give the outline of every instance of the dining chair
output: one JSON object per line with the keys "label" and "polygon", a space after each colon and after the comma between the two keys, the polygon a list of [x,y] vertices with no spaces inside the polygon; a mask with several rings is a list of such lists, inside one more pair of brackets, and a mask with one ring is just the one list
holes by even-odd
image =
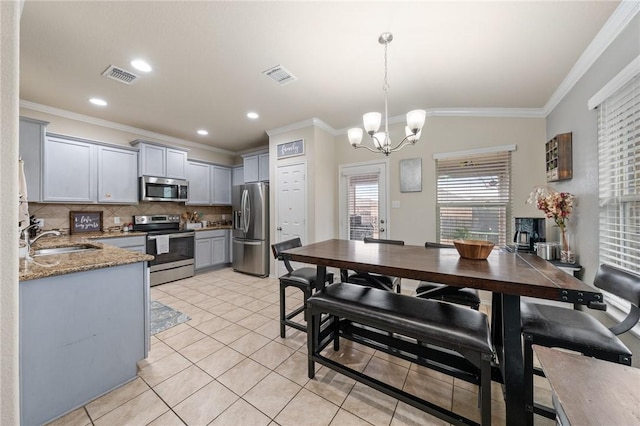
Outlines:
{"label": "dining chair", "polygon": [[[481,303],[478,291],[472,288],[464,288],[454,287],[436,283],[421,281],[416,288],[416,296],[425,299],[433,299],[445,301],[451,303],[468,306],[477,311]],[[454,248],[454,246],[440,243],[426,242],[424,248],[431,249]]]}
{"label": "dining chair", "polygon": [[[342,280],[349,283],[367,286],[393,292],[401,293],[401,278],[373,273],[354,271],[356,272],[350,275],[348,273],[343,272],[342,276]],[[368,237],[364,237],[364,244],[379,244],[404,245],[404,241],[399,240],[381,239]]]}
{"label": "dining chair", "polygon": [[587,356],[631,366],[632,353],[617,336],[628,331],[636,325],[640,319],[640,275],[625,271],[616,267],[602,264],[599,268],[594,281],[595,286],[630,302],[630,310],[624,320],[610,328],[606,327],[594,317],[585,312],[573,309],[530,302],[521,302],[522,333],[524,338],[524,365],[525,369],[524,388],[525,405],[527,409],[527,424],[532,426],[534,413],[550,418],[555,418],[555,410],[534,402],[534,375],[545,376],[541,370],[534,368],[532,345],[562,348],[579,352]]}
{"label": "dining chair", "polygon": [[[306,332],[307,326],[294,321],[292,319],[303,311],[306,322],[306,302],[316,287],[315,283],[317,270],[315,267],[305,267],[294,269],[284,251],[302,246],[300,238],[295,238],[271,245],[274,258],[283,262],[288,272],[279,278],[280,287],[279,291],[280,301],[280,336],[285,339],[286,332],[285,327],[288,326]],[[303,305],[288,313],[286,311],[286,287],[295,287],[299,289],[303,292]],[[326,273],[326,283],[332,283],[334,278],[333,273]]]}

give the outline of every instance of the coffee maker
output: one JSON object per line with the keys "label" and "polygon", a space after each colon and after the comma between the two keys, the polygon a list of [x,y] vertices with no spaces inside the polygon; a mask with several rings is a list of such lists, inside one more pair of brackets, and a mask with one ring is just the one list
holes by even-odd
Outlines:
{"label": "coffee maker", "polygon": [[539,242],[546,242],[545,218],[515,218],[515,233],[513,241],[516,250],[521,251],[527,251],[534,252],[534,245]]}

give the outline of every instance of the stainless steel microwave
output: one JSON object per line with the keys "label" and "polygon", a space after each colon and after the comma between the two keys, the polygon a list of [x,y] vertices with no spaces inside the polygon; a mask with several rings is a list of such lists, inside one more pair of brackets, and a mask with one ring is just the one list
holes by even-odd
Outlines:
{"label": "stainless steel microwave", "polygon": [[140,179],[140,201],[163,201],[186,202],[188,197],[188,181],[184,180],[163,178],[148,176],[142,176]]}

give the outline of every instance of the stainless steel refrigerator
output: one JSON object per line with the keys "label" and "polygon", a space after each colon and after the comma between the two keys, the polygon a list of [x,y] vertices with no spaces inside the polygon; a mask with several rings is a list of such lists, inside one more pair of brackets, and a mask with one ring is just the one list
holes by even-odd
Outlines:
{"label": "stainless steel refrigerator", "polygon": [[269,237],[269,184],[262,183],[251,183],[232,187],[233,221],[233,236],[232,240],[233,260],[233,267],[236,271],[259,276],[269,276],[269,257],[270,252]]}

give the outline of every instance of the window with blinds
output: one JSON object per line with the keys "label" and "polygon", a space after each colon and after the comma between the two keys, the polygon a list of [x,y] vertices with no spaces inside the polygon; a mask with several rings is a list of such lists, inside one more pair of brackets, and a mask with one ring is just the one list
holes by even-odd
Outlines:
{"label": "window with blinds", "polygon": [[599,107],[598,120],[599,195],[599,255],[601,263],[617,266],[623,269],[640,273],[640,74],[638,74],[625,85],[601,103]]}
{"label": "window with blinds", "polygon": [[379,238],[379,195],[380,175],[376,173],[347,176],[347,206],[349,221],[349,240],[362,240],[366,237]]}
{"label": "window with blinds", "polygon": [[475,154],[463,157],[436,159],[438,235],[440,243],[451,243],[455,239],[476,239],[492,241],[499,246],[507,245],[507,226],[510,222],[511,208],[511,151],[501,151],[491,153]]}

